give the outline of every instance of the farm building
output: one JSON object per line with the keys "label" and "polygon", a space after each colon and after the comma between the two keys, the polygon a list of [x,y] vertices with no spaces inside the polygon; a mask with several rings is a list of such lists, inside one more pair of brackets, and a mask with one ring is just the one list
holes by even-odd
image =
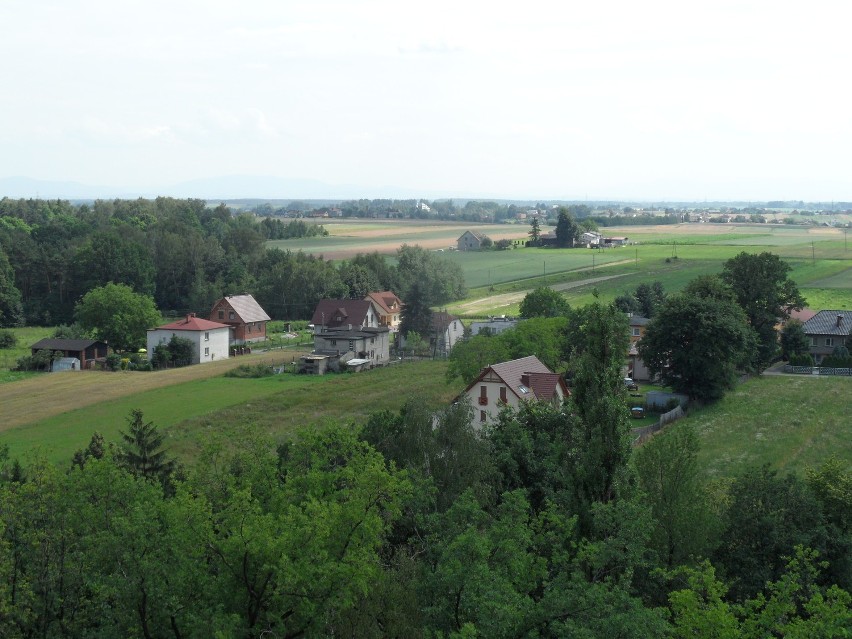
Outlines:
{"label": "farm building", "polygon": [[32,355],[43,350],[49,350],[55,353],[61,353],[66,358],[75,358],[79,360],[78,369],[90,369],[94,367],[96,361],[104,361],[108,353],[108,347],[105,342],[94,340],[62,339],[49,338],[40,340],[31,346]]}
{"label": "farm building", "polygon": [[230,338],[231,344],[239,345],[266,340],[266,326],[270,318],[252,295],[244,294],[242,295],[226,296],[215,303],[209,316],[209,320],[225,324],[231,328]]}
{"label": "farm building", "polygon": [[181,320],[164,325],[147,331],[147,350],[149,359],[153,358],[155,348],[159,345],[168,343],[173,336],[190,340],[193,344],[193,351],[191,364],[208,363],[218,359],[226,359],[229,355],[229,341],[231,326],[196,317],[193,312]]}

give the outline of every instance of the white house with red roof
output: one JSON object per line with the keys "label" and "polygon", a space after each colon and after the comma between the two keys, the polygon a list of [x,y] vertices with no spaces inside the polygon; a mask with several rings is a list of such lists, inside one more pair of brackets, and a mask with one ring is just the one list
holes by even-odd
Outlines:
{"label": "white house with red roof", "polygon": [[153,357],[155,348],[161,344],[167,344],[173,336],[190,340],[194,344],[192,364],[206,363],[219,359],[226,359],[229,355],[229,345],[230,329],[228,325],[196,317],[195,313],[190,313],[184,319],[147,330],[147,351],[149,360]]}
{"label": "white house with red roof", "polygon": [[551,371],[533,355],[518,359],[492,365],[483,369],[480,374],[465,390],[458,398],[468,398],[474,409],[474,425],[481,425],[494,422],[502,409],[507,406],[517,410],[522,401],[543,401],[559,405],[570,393],[561,375]]}

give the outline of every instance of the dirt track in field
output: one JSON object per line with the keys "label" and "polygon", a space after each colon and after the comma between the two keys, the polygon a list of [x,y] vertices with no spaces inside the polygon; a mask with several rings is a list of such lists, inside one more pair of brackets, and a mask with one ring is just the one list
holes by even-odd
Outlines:
{"label": "dirt track in field", "polygon": [[[497,308],[511,306],[520,303],[523,299],[532,289],[500,294],[451,306],[451,310],[456,313],[473,315]],[[549,287],[560,292],[599,282],[625,276],[629,274],[617,274],[564,283],[555,284]],[[633,260],[625,260],[607,264],[606,266],[628,263]]]}
{"label": "dirt track in field", "polygon": [[0,432],[22,425],[39,421],[67,411],[150,390],[221,375],[227,371],[242,364],[289,361],[294,356],[298,357],[302,352],[277,350],[269,352],[247,355],[209,363],[165,371],[149,372],[119,372],[87,371],[47,374],[14,382],[0,384]]}

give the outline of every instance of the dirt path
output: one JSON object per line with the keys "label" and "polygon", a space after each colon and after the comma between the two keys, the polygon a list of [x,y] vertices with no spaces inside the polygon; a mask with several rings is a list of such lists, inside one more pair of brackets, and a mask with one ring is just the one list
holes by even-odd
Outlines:
{"label": "dirt path", "polygon": [[171,370],[146,373],[138,372],[120,372],[84,371],[41,375],[20,381],[0,384],[0,432],[22,425],[38,421],[71,410],[146,391],[191,381],[219,376],[228,370],[243,364],[290,362],[293,356],[299,356],[302,352],[277,350],[269,352],[236,357],[225,360]]}
{"label": "dirt path", "polygon": [[[500,294],[450,306],[451,310],[456,313],[473,315],[498,308],[511,306],[520,303],[523,299],[532,289]],[[624,276],[629,274],[618,274],[593,278],[572,282],[561,283],[550,286],[553,290],[563,291],[591,284]],[[633,260],[624,260],[604,265],[609,266],[631,262]],[[592,270],[590,267],[577,270]]]}

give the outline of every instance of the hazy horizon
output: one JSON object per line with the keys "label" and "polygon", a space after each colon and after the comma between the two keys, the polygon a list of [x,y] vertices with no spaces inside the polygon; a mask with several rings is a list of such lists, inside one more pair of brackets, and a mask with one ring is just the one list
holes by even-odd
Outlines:
{"label": "hazy horizon", "polygon": [[[843,5],[724,1],[701,5],[659,0],[575,5],[439,0],[424,8],[386,1],[249,2],[238,7],[226,2],[119,4],[96,0],[0,4],[0,17],[7,28],[0,49],[8,63],[0,69],[5,94],[0,106],[0,177],[82,184],[122,192],[145,193],[235,176],[308,184],[321,189],[282,197],[335,197],[322,186],[353,197],[394,197],[650,201],[852,201],[845,152],[852,142],[852,121],[846,112],[846,26],[852,10]],[[229,199],[254,195],[224,192],[206,197]]]}

